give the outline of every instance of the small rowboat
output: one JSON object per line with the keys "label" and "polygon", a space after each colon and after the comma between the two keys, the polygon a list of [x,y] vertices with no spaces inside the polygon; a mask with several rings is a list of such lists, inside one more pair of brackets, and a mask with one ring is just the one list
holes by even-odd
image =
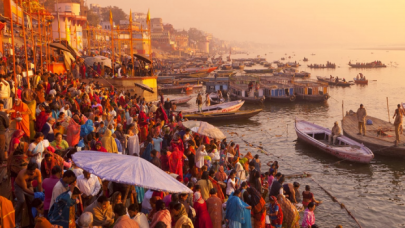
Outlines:
{"label": "small rowboat", "polygon": [[334,77],[333,76],[332,81],[330,78],[326,77],[317,76],[318,81],[320,81],[328,83],[330,85],[345,87],[349,87],[349,86],[353,85],[353,83],[345,81],[339,79],[338,82],[336,82]]}
{"label": "small rowboat", "polygon": [[[202,112],[207,113],[217,113],[234,112],[239,110],[244,103],[245,102],[241,100],[237,100],[237,101],[228,102],[220,104],[210,106],[206,106],[202,108]],[[191,109],[181,110],[183,114],[199,113],[197,112],[199,112],[198,108],[193,108]]]}
{"label": "small rowboat", "polygon": [[362,163],[369,163],[374,158],[374,154],[370,149],[363,145],[345,136],[341,136],[336,139],[336,145],[330,145],[328,141],[329,137],[331,137],[331,130],[328,129],[303,120],[295,120],[295,128],[298,139],[318,148],[319,149],[334,156],[345,160]]}
{"label": "small rowboat", "polygon": [[368,80],[363,80],[355,78],[353,79],[355,84],[368,84]]}
{"label": "small rowboat", "polygon": [[178,104],[177,105],[181,104],[185,104],[186,103],[192,99],[192,96],[187,96],[183,97],[180,97],[169,100],[174,104]]}
{"label": "small rowboat", "polygon": [[223,121],[241,119],[247,119],[252,117],[256,115],[262,111],[262,109],[255,109],[257,110],[241,111],[222,113],[199,113],[184,115],[183,117],[188,119],[191,120],[196,120],[209,122],[212,121]]}
{"label": "small rowboat", "polygon": [[218,94],[214,93],[211,93],[207,96],[209,96],[211,104],[220,104],[225,102],[225,98],[223,98],[219,99]]}

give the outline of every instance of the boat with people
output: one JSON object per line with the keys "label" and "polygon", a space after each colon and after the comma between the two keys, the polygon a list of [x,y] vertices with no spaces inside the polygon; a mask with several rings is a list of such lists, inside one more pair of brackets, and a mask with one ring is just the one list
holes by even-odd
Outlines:
{"label": "boat with people", "polygon": [[354,83],[346,81],[345,79],[340,79],[337,77],[332,77],[332,76],[328,78],[328,77],[317,76],[317,80],[319,81],[328,83],[330,85],[345,87],[351,87],[349,86],[354,85]]}
{"label": "boat with people", "polygon": [[295,81],[294,83],[293,81],[294,87],[294,95],[296,96],[297,100],[297,101],[316,102],[323,102],[327,101],[330,97],[328,93],[329,87],[328,88],[328,83],[323,82],[309,81]]}
{"label": "boat with people", "polygon": [[265,101],[265,97],[263,92],[263,88],[260,88],[260,86],[258,82],[250,81],[249,84],[242,84],[230,83],[229,92],[230,98],[238,100],[242,100],[248,103],[262,103]]}
{"label": "boat with people", "polygon": [[387,66],[380,61],[376,61],[367,63],[357,63],[353,64],[352,65],[351,60],[348,65],[353,68],[384,68]]}
{"label": "boat with people", "polygon": [[304,120],[299,120],[295,119],[295,128],[298,140],[302,141],[315,147],[322,151],[332,155],[338,158],[354,162],[363,163],[369,163],[374,158],[374,154],[371,150],[362,144],[355,141],[343,135],[336,138],[335,144],[332,144],[332,134],[331,130],[326,128]]}
{"label": "boat with people", "polygon": [[342,128],[345,135],[350,138],[354,140],[363,144],[372,150],[375,155],[385,156],[399,158],[405,158],[405,135],[401,134],[399,135],[400,139],[400,143],[397,145],[395,145],[395,128],[393,124],[389,122],[367,115],[366,120],[367,118],[366,133],[364,136],[357,133],[359,132],[358,125],[358,121],[356,112],[349,110],[351,111],[347,112],[343,119]]}
{"label": "boat with people", "polygon": [[[207,106],[202,107],[202,112],[207,113],[217,113],[234,112],[239,110],[245,102],[241,100],[235,100],[237,101],[233,101],[219,104],[215,105]],[[183,114],[197,113],[199,112],[198,108],[190,108],[192,109],[181,110]]]}
{"label": "boat with people", "polygon": [[361,73],[359,73],[356,78],[353,79],[356,85],[357,84],[368,84],[368,81],[365,76]]}
{"label": "boat with people", "polygon": [[336,64],[334,63],[332,63],[328,61],[327,62],[326,64],[313,64],[307,65],[309,68],[314,69],[321,69],[330,68],[334,69],[336,68]]}
{"label": "boat with people", "polygon": [[248,119],[258,114],[263,110],[261,109],[257,109],[255,110],[248,110],[231,112],[219,113],[199,113],[189,114],[183,115],[183,118],[187,118],[189,120],[196,120],[209,122],[220,121],[226,121],[244,119]]}
{"label": "boat with people", "polygon": [[211,93],[207,96],[209,96],[211,104],[218,104],[223,103],[225,102],[225,98],[223,97],[219,97],[218,93]]}
{"label": "boat with people", "polygon": [[221,66],[221,69],[224,70],[231,70],[232,68],[233,67],[229,64],[225,64]]}
{"label": "boat with people", "polygon": [[308,58],[304,57],[303,61],[306,62],[308,61]]}
{"label": "boat with people", "polygon": [[244,62],[238,62],[234,61],[232,64],[232,68],[235,69],[240,70],[244,70],[245,66],[243,63]]}
{"label": "boat with people", "polygon": [[274,71],[275,70],[270,68],[268,69],[244,69],[245,72],[249,74],[260,74],[269,73],[273,73]]}
{"label": "boat with people", "polygon": [[305,78],[310,77],[311,74],[310,73],[305,71],[300,71],[302,72],[295,72],[294,76],[298,78]]}

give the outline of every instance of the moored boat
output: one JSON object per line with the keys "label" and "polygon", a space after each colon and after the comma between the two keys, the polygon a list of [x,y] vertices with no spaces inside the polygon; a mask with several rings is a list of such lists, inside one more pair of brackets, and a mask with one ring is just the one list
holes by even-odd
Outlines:
{"label": "moored boat", "polygon": [[231,98],[234,99],[238,100],[242,100],[248,103],[262,103],[265,101],[265,97],[263,92],[263,88],[258,88],[258,84],[256,84],[256,88],[253,88],[253,81],[248,84],[252,84],[252,86],[249,86],[245,84],[230,84],[229,93]]}
{"label": "moored boat", "polygon": [[355,78],[353,79],[355,84],[361,84],[365,85],[368,84],[368,80],[364,80]]}
{"label": "moored boat", "polygon": [[196,89],[202,89],[203,85],[201,84],[196,84],[192,85],[188,84],[182,85],[175,85],[165,84],[163,85],[159,85],[158,87],[158,91],[173,92],[171,93],[181,92],[190,91]]}
{"label": "moored boat", "polygon": [[[231,112],[238,111],[240,108],[244,103],[244,101],[240,100],[236,100],[238,101],[233,101],[215,105],[207,106],[206,106],[202,108],[202,112],[209,113],[218,113]],[[199,112],[198,108],[193,108],[191,109],[181,110],[183,114],[192,113],[197,113]]]}
{"label": "moored boat", "polygon": [[372,150],[375,155],[387,156],[392,157],[401,158],[405,158],[405,135],[400,134],[400,144],[396,146],[394,142],[395,140],[395,133],[393,124],[371,116],[367,116],[367,121],[371,121],[373,125],[366,125],[366,136],[358,135],[358,121],[356,113],[350,110],[344,117],[342,126],[344,134],[350,138],[357,141],[362,143],[366,146]]}
{"label": "moored boat", "polygon": [[245,69],[243,70],[247,73],[254,73],[258,74],[269,73],[273,73],[274,69],[248,69],[250,70]]}
{"label": "moored boat", "polygon": [[218,104],[223,103],[225,102],[225,98],[221,97],[223,98],[219,98],[218,94],[216,93],[211,93],[207,96],[209,96],[211,104]]}
{"label": "moored boat", "polygon": [[262,81],[260,86],[264,88],[264,92],[266,99],[266,101],[273,102],[282,102],[286,103],[293,102],[296,100],[296,96],[294,94],[294,88],[292,84],[268,83],[270,82],[268,82]]}
{"label": "moored boat", "polygon": [[255,110],[241,111],[222,113],[199,113],[184,115],[183,117],[188,119],[191,120],[197,120],[209,122],[212,121],[224,121],[242,119],[247,119],[252,117],[258,114],[263,110],[261,109],[257,109]]}
{"label": "moored boat", "polygon": [[300,81],[298,82],[294,82],[294,95],[296,96],[297,100],[297,101],[318,102],[323,102],[327,101],[330,97],[328,93],[328,84],[323,82],[304,81]]}
{"label": "moored boat", "polygon": [[298,139],[318,148],[319,149],[340,159],[356,162],[363,163],[369,163],[374,158],[374,154],[370,149],[363,145],[345,136],[341,136],[336,138],[335,145],[329,145],[329,137],[331,137],[331,130],[303,120],[295,120],[295,128]]}
{"label": "moored boat", "polygon": [[340,79],[339,78],[337,82],[335,77],[330,78],[326,77],[317,76],[318,81],[325,82],[329,84],[330,85],[345,87],[349,87],[355,83],[348,82]]}
{"label": "moored boat", "polygon": [[387,66],[380,61],[373,61],[375,62],[365,63],[360,63],[352,64],[350,61],[348,65],[353,68],[384,68]]}

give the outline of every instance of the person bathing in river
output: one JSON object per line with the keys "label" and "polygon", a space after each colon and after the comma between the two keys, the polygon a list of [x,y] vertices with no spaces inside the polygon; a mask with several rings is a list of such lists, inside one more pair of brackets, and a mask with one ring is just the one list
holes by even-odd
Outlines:
{"label": "person bathing in river", "polygon": [[283,185],[284,192],[285,197],[289,199],[291,203],[295,204],[298,203],[296,198],[296,194],[295,194],[298,190],[300,186],[301,185],[297,182],[292,183],[294,184],[288,183],[287,183]]}
{"label": "person bathing in river", "polygon": [[302,192],[302,196],[303,196],[302,202],[304,207],[307,207],[309,203],[313,202],[317,205],[321,204],[323,202],[321,201],[317,201],[314,197],[313,193],[310,190],[310,186],[308,185],[305,186],[305,191]]}
{"label": "person bathing in river", "polygon": [[331,136],[329,138],[329,144],[335,144],[336,138],[341,136],[341,130],[339,126],[337,120],[334,124],[334,125],[331,132]]}

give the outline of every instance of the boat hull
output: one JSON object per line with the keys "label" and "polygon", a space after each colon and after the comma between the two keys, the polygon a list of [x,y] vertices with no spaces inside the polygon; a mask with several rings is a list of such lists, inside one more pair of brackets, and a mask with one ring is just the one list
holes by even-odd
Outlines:
{"label": "boat hull", "polygon": [[261,109],[256,109],[258,110],[248,111],[240,111],[227,113],[209,114],[204,113],[198,114],[186,115],[182,116],[190,120],[196,120],[209,122],[220,121],[225,121],[243,119],[247,119],[252,117],[258,114],[263,110]]}
{"label": "boat hull", "polygon": [[[370,153],[371,154],[348,153],[342,152],[342,148],[340,147],[329,145],[322,142],[310,136],[304,132],[301,131],[297,126],[297,122],[299,122],[300,121],[296,121],[295,126],[296,133],[299,140],[317,148],[320,150],[338,158],[354,162],[361,163],[370,163],[370,162],[374,157],[373,153],[367,148],[366,148]],[[348,138],[344,136],[340,136],[341,139],[344,140],[344,138]],[[329,132],[327,131],[324,132],[330,134],[330,129]],[[358,147],[360,146],[358,145],[352,145]],[[347,149],[351,150],[351,147]]]}
{"label": "boat hull", "polygon": [[354,83],[357,84],[361,84],[365,85],[368,84],[368,80],[360,80],[354,79]]}
{"label": "boat hull", "polygon": [[[245,102],[240,100],[239,101],[235,101],[230,105],[226,104],[228,103],[217,104],[219,105],[206,106],[202,108],[202,112],[207,113],[219,113],[234,112],[239,110]],[[195,109],[181,110],[183,114],[193,113],[197,113],[199,112],[198,109],[194,108]],[[232,102],[227,102],[230,103]]]}
{"label": "boat hull", "polygon": [[[367,136],[357,135],[358,131],[358,123],[356,114],[352,114],[348,113],[343,119],[343,126],[342,126],[344,134],[348,137],[352,139],[362,143],[373,151],[374,155],[383,156],[398,158],[405,158],[405,135],[401,134],[400,137],[400,146],[395,146],[394,142],[395,138],[394,128],[393,124],[371,116],[367,116],[367,119],[370,119],[373,123],[373,125],[367,125],[366,128]],[[391,131],[385,130],[387,134],[392,137],[377,136],[378,129],[390,129]]]}
{"label": "boat hull", "polygon": [[295,102],[296,100],[296,96],[294,95],[292,96],[280,96],[276,97],[270,96],[266,96],[266,100],[264,101],[269,102],[273,102],[284,103],[288,103]]}
{"label": "boat hull", "polygon": [[246,102],[247,103],[257,104],[261,104],[265,101],[265,97],[264,96],[259,98],[248,97],[244,97],[239,95],[234,94],[230,94],[230,97],[234,100],[242,100]]}
{"label": "boat hull", "polygon": [[308,102],[325,102],[331,97],[327,94],[323,95],[306,95],[296,94],[297,101]]}

